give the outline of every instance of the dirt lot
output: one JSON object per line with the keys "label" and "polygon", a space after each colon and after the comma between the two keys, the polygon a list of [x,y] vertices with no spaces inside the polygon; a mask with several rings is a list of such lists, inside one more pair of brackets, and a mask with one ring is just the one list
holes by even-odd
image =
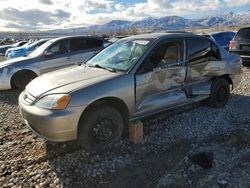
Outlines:
{"label": "dirt lot", "polygon": [[221,109],[214,109],[207,107],[200,103],[173,111],[159,114],[143,120],[145,127],[145,134],[144,143],[137,145],[131,144],[125,135],[111,150],[102,154],[89,154],[77,147],[75,142],[63,143],[49,143],[36,136],[27,128],[19,114],[17,104],[18,93],[13,91],[0,92],[0,187],[7,187],[106,187],[250,187],[250,81],[250,69],[245,68],[242,83],[232,94],[228,105]]}

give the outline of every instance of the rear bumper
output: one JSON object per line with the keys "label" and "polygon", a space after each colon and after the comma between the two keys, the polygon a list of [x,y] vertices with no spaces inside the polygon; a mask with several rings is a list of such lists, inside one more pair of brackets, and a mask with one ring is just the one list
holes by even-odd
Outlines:
{"label": "rear bumper", "polygon": [[250,52],[240,51],[232,51],[232,50],[229,52],[234,53],[240,55],[242,59],[242,63],[245,64],[250,64]]}
{"label": "rear bumper", "polygon": [[241,55],[242,60],[243,64],[247,64],[250,65],[250,56]]}

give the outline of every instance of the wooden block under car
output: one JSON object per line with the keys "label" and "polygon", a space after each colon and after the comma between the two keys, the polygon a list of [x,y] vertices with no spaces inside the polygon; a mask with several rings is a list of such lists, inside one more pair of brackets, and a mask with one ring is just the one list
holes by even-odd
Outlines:
{"label": "wooden block under car", "polygon": [[134,122],[130,122],[129,125],[129,138],[132,143],[137,144],[142,143],[143,139],[143,123],[140,121],[136,121]]}

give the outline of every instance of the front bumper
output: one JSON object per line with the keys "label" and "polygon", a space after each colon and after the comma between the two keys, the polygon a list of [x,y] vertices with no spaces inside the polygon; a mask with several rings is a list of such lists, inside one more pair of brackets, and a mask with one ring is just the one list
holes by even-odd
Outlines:
{"label": "front bumper", "polygon": [[77,129],[79,120],[84,109],[83,107],[69,107],[63,110],[52,110],[44,109],[37,107],[33,105],[28,105],[23,102],[23,92],[19,97],[19,104],[20,112],[25,121],[34,133],[50,141],[59,142],[68,141],[77,139]]}
{"label": "front bumper", "polygon": [[7,73],[7,69],[3,69],[2,72],[0,69],[0,90],[7,90],[11,89],[10,79],[8,74]]}

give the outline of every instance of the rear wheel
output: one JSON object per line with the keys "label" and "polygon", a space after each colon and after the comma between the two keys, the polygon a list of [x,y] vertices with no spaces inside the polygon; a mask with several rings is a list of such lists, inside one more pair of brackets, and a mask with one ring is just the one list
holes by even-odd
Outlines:
{"label": "rear wheel", "polygon": [[230,86],[227,80],[223,78],[217,78],[212,82],[211,89],[211,93],[209,98],[205,100],[206,104],[212,107],[213,107],[217,108],[222,107],[226,105],[229,99],[230,93]]}
{"label": "rear wheel", "polygon": [[84,148],[86,150],[90,152],[96,152],[104,150],[110,147],[121,137],[123,130],[124,123],[123,119],[121,115],[114,107],[106,105],[98,105],[87,111],[80,120],[78,127],[78,144]]}
{"label": "rear wheel", "polygon": [[12,89],[23,90],[24,90],[26,85],[32,80],[38,76],[33,72],[29,71],[20,71],[16,73],[15,73],[12,78],[11,83]]}

